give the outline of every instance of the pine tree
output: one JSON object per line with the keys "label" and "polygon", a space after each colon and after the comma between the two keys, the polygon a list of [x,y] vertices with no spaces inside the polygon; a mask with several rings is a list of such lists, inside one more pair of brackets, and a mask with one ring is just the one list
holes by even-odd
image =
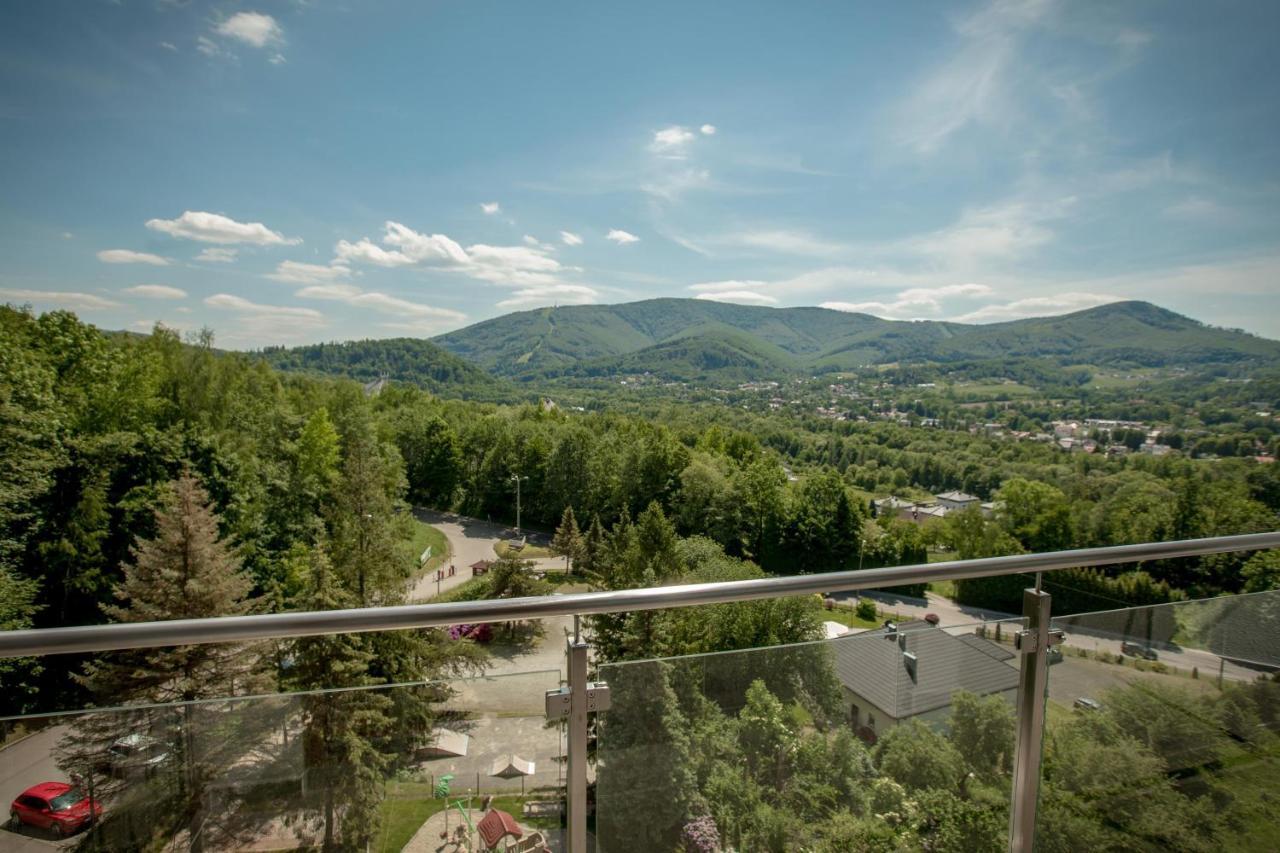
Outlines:
{"label": "pine tree", "polygon": [[579,559],[579,571],[594,579],[600,576],[602,555],[606,544],[606,535],[598,514],[593,516],[592,522],[583,539],[583,545],[581,555]]}
{"label": "pine tree", "polygon": [[403,489],[403,479],[399,465],[388,459],[373,433],[371,424],[359,427],[348,437],[340,484],[330,514],[332,537],[333,566],[341,582],[356,592],[356,607],[397,601],[403,596],[405,585],[412,571],[412,559],[402,545],[401,516],[397,515],[396,497]]}
{"label": "pine tree", "polygon": [[566,559],[566,571],[572,571],[572,564],[578,560],[582,552],[584,545],[583,538],[578,526],[572,506],[566,506],[559,526],[553,539],[552,547]]}
{"label": "pine tree", "polygon": [[[390,757],[379,747],[392,727],[388,714],[392,703],[386,691],[348,688],[370,687],[379,681],[369,671],[375,656],[367,649],[364,637],[352,634],[332,634],[300,638],[294,645],[295,666],[290,680],[295,688],[312,691],[302,696],[304,753],[308,785],[319,791],[324,850],[361,849],[372,839],[383,792],[383,776]],[[307,610],[327,610],[354,606],[353,597],[339,587],[326,554],[318,547],[313,550],[311,578],[303,603]]]}
{"label": "pine tree", "polygon": [[[249,715],[224,714],[196,701],[256,691],[260,680],[258,649],[244,644],[204,644],[113,653],[87,665],[80,679],[100,706],[111,705],[179,703],[173,713],[161,713],[148,735],[164,742],[178,770],[175,791],[170,791],[176,818],[191,829],[190,849],[199,850],[212,833],[206,822],[220,816],[204,813],[205,793],[210,781],[239,756],[237,749],[254,741],[242,731],[246,724],[256,726],[261,720],[240,719]],[[228,543],[219,538],[218,521],[205,491],[188,471],[168,486],[155,517],[156,536],[137,543],[132,550],[133,562],[123,567],[123,580],[114,593],[120,604],[103,607],[107,615],[115,622],[138,622],[243,615],[254,607],[248,596],[252,583]],[[64,760],[79,768],[93,765],[92,755],[103,755],[115,740],[136,732],[140,718],[131,714],[113,713],[87,716],[62,745]]]}

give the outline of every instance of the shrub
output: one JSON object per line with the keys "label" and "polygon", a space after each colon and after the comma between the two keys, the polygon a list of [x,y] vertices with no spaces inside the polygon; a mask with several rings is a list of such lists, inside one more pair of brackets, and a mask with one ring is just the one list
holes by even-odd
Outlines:
{"label": "shrub", "polygon": [[874,601],[866,598],[860,598],[855,609],[855,614],[859,619],[868,620],[875,620],[877,617],[877,610]]}

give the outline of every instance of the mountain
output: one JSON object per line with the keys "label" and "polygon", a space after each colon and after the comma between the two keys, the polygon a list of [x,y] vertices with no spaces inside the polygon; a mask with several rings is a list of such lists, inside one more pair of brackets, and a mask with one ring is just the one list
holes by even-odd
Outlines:
{"label": "mountain", "polygon": [[890,321],[868,315],[815,308],[767,308],[689,299],[655,299],[635,303],[544,308],[494,318],[434,339],[441,347],[495,374],[525,379],[561,375],[590,376],[647,372],[673,379],[759,377],[803,370],[848,369],[861,365],[894,362],[948,362],[997,358],[1040,357],[1068,364],[1156,366],[1256,361],[1280,364],[1280,343],[1236,331],[1214,328],[1146,302],[1118,302],[1065,315],[978,325],[931,321]]}
{"label": "mountain", "polygon": [[253,355],[266,361],[277,369],[345,377],[367,382],[383,377],[419,385],[435,393],[447,391],[480,398],[506,396],[507,383],[430,341],[412,338],[394,338],[318,344],[288,348],[271,347]]}

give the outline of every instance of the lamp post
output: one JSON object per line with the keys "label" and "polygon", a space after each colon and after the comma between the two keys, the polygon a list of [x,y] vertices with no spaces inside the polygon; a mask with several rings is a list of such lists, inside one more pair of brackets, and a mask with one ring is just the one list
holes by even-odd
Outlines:
{"label": "lamp post", "polygon": [[516,474],[512,474],[510,479],[515,483],[516,487],[517,508],[516,523],[516,532],[519,536],[521,528],[521,481],[527,481],[528,477]]}

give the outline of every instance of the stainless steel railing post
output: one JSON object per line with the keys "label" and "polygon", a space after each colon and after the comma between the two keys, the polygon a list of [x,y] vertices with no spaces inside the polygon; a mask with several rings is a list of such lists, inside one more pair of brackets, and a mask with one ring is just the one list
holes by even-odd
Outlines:
{"label": "stainless steel railing post", "polygon": [[1032,853],[1034,845],[1045,717],[1051,596],[1038,589],[1025,589],[1022,612],[1028,624],[1015,638],[1017,647],[1021,654],[1017,704],[1016,732],[1009,839],[1009,850],[1013,853]]}
{"label": "stainless steel railing post", "polygon": [[586,853],[588,720],[587,644],[580,642],[570,642],[567,646],[570,695],[570,707],[568,719],[568,756],[567,811],[568,853]]}

